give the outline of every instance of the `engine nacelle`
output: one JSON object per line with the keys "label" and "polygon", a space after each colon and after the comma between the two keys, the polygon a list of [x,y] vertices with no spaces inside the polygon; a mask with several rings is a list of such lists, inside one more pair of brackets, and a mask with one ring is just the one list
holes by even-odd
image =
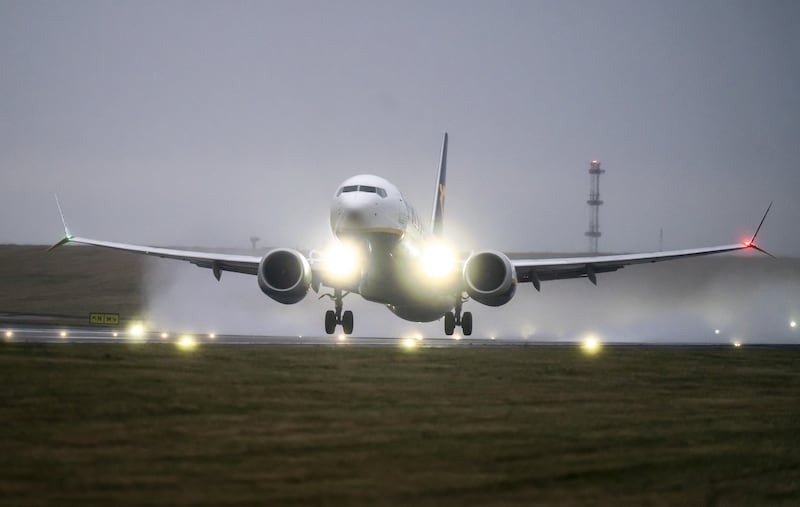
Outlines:
{"label": "engine nacelle", "polygon": [[485,251],[472,254],[464,264],[463,276],[467,292],[473,300],[488,306],[500,306],[509,302],[515,294],[516,286],[515,271],[508,257],[501,252]]}
{"label": "engine nacelle", "polygon": [[283,304],[294,304],[302,300],[306,295],[311,284],[312,274],[309,262],[300,252],[292,249],[276,249],[267,253],[262,259],[259,264],[257,276],[260,289],[271,298]]}

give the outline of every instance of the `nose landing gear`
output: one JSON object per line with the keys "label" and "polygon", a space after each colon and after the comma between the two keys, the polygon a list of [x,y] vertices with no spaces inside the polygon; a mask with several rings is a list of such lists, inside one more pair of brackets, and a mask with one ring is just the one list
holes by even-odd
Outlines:
{"label": "nose landing gear", "polygon": [[330,335],[334,333],[337,325],[341,324],[344,334],[349,335],[353,333],[354,319],[352,311],[343,311],[343,299],[344,295],[340,289],[335,289],[334,295],[326,294],[320,297],[328,296],[335,301],[335,310],[328,310],[325,315],[325,332]]}

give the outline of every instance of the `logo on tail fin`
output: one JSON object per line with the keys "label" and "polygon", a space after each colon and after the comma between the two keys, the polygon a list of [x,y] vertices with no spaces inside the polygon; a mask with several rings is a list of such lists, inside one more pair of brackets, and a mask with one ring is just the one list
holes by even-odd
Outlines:
{"label": "logo on tail fin", "polygon": [[443,233],[443,217],[445,194],[446,171],[448,134],[445,132],[443,137],[442,150],[437,180],[437,188],[434,202],[432,219],[431,224],[431,231],[434,236],[441,236]]}

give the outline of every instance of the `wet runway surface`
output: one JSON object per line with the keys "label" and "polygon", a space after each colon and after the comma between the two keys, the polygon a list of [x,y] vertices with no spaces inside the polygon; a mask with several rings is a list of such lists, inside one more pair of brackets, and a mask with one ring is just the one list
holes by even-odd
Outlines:
{"label": "wet runway surface", "polygon": [[[461,335],[425,337],[419,334],[390,337],[348,336],[343,334],[302,336],[211,333],[193,333],[146,329],[129,322],[112,327],[108,326],[87,325],[85,320],[74,317],[0,313],[0,341],[8,343],[171,343],[188,347],[204,344],[290,346],[363,346],[412,347],[471,347],[586,346],[586,340],[568,340],[539,336],[535,338],[505,337],[490,338],[485,336],[467,337]],[[686,347],[701,347],[740,346],[739,342],[707,341],[644,342],[603,340],[600,346]],[[796,342],[779,341],[747,343],[747,347],[758,346],[799,346]]]}
{"label": "wet runway surface", "polygon": [[313,346],[336,345],[361,346],[414,346],[437,347],[486,346],[521,346],[535,344],[519,340],[493,340],[485,338],[445,337],[424,338],[420,336],[400,337],[377,337],[347,336],[340,334],[329,336],[281,336],[158,332],[149,331],[121,330],[83,326],[71,326],[67,327],[27,325],[0,324],[0,335],[6,342],[27,343],[145,343],[208,344],[289,345],[306,345]]}

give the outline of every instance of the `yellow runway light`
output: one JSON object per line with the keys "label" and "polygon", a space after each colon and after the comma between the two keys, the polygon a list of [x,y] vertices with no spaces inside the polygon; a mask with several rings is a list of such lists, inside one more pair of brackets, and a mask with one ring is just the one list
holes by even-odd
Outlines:
{"label": "yellow runway light", "polygon": [[586,354],[593,355],[598,353],[601,348],[601,342],[595,335],[590,335],[583,339],[581,343],[581,347]]}
{"label": "yellow runway light", "polygon": [[144,338],[145,332],[145,326],[140,322],[133,322],[128,328],[128,335],[133,338],[138,339]]}
{"label": "yellow runway light", "polygon": [[193,336],[187,335],[182,335],[176,343],[179,348],[183,350],[192,350],[197,347],[197,343]]}

